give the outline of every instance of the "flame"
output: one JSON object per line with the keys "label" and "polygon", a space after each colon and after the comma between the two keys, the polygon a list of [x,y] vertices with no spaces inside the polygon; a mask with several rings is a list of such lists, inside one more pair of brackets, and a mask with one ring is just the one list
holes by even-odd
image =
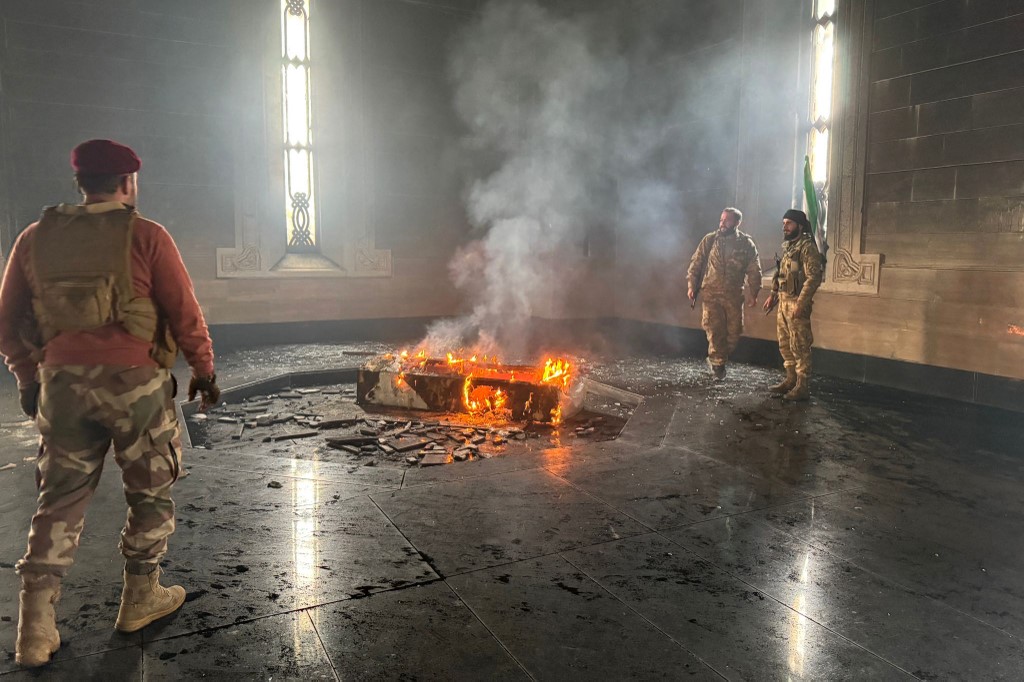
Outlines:
{"label": "flame", "polygon": [[562,412],[561,405],[560,405],[553,409],[552,409],[550,414],[551,418],[550,423],[555,426],[561,425],[562,421]]}
{"label": "flame", "polygon": [[545,364],[541,380],[542,383],[561,383],[563,390],[568,388],[571,378],[571,365],[568,360],[548,358]]}
{"label": "flame", "polygon": [[470,398],[470,392],[472,388],[472,380],[473,376],[471,372],[464,382],[463,387],[463,406],[471,413],[475,412],[479,410],[478,404]]}
{"label": "flame", "polygon": [[1008,324],[1008,333],[1020,336],[1024,336],[1024,327],[1014,324]]}
{"label": "flame", "polygon": [[489,411],[493,411],[503,409],[507,403],[508,398],[500,388],[495,391],[492,402],[491,398],[486,400]]}
{"label": "flame", "polygon": [[[576,368],[567,358],[548,357],[544,362],[529,366],[503,364],[497,355],[488,356],[478,351],[456,349],[429,357],[426,348],[418,350],[402,350],[388,358],[395,362],[395,388],[410,390],[409,377],[423,373],[433,375],[458,375],[463,378],[461,402],[465,412],[477,415],[501,413],[511,419],[512,399],[508,389],[510,384],[544,384],[564,392],[568,390]],[[549,414],[554,425],[561,424],[563,416],[560,408],[556,408]],[[535,399],[531,394],[525,405],[524,414],[530,415]],[[502,381],[508,384],[497,387]]]}
{"label": "flame", "polygon": [[502,389],[482,385],[478,386],[473,383],[474,374],[470,373],[464,381],[462,391],[463,405],[469,414],[485,413],[495,413],[506,409],[508,404],[508,396]]}

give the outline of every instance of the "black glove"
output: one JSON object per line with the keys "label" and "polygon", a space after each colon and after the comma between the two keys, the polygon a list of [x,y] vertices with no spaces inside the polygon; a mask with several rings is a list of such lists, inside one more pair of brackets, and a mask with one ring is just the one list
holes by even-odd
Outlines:
{"label": "black glove", "polygon": [[19,389],[21,409],[30,418],[35,419],[38,411],[38,401],[40,390],[40,383],[33,382]]}
{"label": "black glove", "polygon": [[216,405],[219,400],[220,394],[220,390],[216,383],[216,374],[212,374],[208,376],[193,376],[190,381],[188,389],[188,398],[190,401],[195,399],[197,393],[201,394],[202,399],[200,409],[204,409]]}

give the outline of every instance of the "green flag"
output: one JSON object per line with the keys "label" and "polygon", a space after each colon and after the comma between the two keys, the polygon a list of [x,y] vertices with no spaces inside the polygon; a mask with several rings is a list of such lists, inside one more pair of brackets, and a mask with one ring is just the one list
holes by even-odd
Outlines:
{"label": "green flag", "polygon": [[812,232],[815,236],[817,242],[817,235],[819,223],[820,208],[817,195],[812,178],[809,157],[805,155],[804,176],[804,182],[805,200],[807,207],[807,214],[811,227]]}
{"label": "green flag", "polygon": [[824,262],[827,258],[828,245],[824,231],[821,229],[822,209],[812,178],[809,157],[805,155],[804,176],[804,189],[807,208],[806,212],[811,226],[812,235]]}

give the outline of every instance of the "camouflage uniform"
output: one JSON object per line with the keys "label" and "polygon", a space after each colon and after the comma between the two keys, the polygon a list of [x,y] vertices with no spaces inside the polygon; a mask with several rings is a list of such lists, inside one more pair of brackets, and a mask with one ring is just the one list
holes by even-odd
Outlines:
{"label": "camouflage uniform", "polygon": [[97,487],[107,452],[112,443],[129,509],[119,546],[125,558],[124,584],[115,629],[132,633],[182,607],[186,595],[183,587],[160,585],[160,563],[176,521],[170,490],[180,471],[180,440],[173,402],[175,387],[171,372],[179,346],[193,370],[189,393],[202,392],[204,405],[215,404],[218,398],[209,333],[190,278],[173,239],[162,226],[141,216],[135,208],[141,161],[132,149],[108,139],[86,140],[72,150],[70,160],[85,203],[50,207],[15,240],[0,288],[0,353],[17,379],[22,410],[36,421],[42,438],[37,464],[38,507],[32,519],[27,551],[16,567],[22,580],[15,662],[30,667],[46,664],[61,646],[55,611],[62,579],[73,563],[84,524],[85,511]]}
{"label": "camouflage uniform", "polygon": [[[786,369],[795,368],[798,377],[809,378],[811,369],[811,349],[813,341],[811,326],[812,298],[822,281],[823,262],[814,240],[805,230],[797,238],[784,242],[784,252],[780,261],[777,278],[773,285],[773,294],[779,295],[779,307],[777,315],[777,333],[780,350]],[[797,306],[803,310],[801,316],[796,315]]]}
{"label": "camouflage uniform", "polygon": [[17,566],[18,573],[39,573],[63,576],[72,565],[84,524],[85,511],[99,482],[107,450],[113,442],[115,460],[120,467],[129,510],[120,545],[129,572],[143,574],[155,567],[166,552],[167,539],[175,529],[174,506],[170,493],[181,467],[179,430],[173,403],[174,381],[168,369],[153,367],[128,367],[69,365],[40,368],[41,390],[37,422],[42,442],[37,465],[40,504],[32,520],[27,553]]}
{"label": "camouflage uniform", "polygon": [[743,287],[745,278],[749,296],[756,298],[761,286],[761,269],[757,248],[751,237],[737,229],[724,232],[718,231],[710,233],[703,238],[692,257],[688,270],[688,286],[702,295],[702,326],[706,332],[708,340],[708,357],[713,365],[723,366],[737,346],[743,330]]}

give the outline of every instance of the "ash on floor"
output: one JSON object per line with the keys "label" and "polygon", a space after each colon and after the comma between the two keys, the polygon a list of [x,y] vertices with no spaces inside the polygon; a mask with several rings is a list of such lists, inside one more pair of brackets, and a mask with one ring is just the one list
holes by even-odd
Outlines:
{"label": "ash on floor", "polygon": [[244,445],[248,451],[273,453],[277,443],[292,442],[312,458],[372,466],[429,466],[507,456],[564,446],[570,440],[603,441],[617,438],[632,412],[632,406],[597,396],[591,397],[580,412],[558,425],[542,423],[518,423],[493,415],[447,414],[380,408],[369,411],[355,402],[356,390],[354,384],[301,388],[219,405],[205,413],[194,414],[186,420],[192,444],[212,450],[235,449]]}

